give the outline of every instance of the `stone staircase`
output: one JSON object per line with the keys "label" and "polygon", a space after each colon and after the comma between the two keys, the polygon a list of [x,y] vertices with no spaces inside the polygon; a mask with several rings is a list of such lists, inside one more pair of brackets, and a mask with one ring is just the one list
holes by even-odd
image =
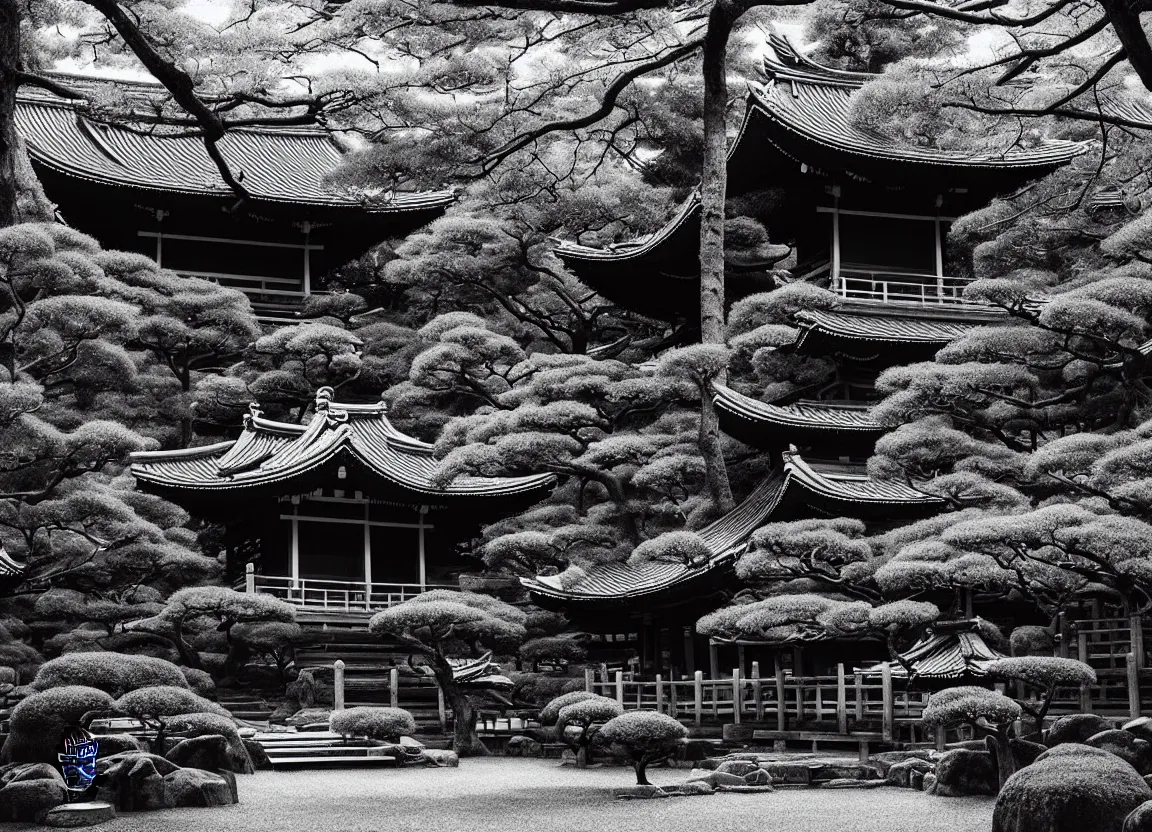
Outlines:
{"label": "stone staircase", "polygon": [[254,738],[263,747],[275,769],[301,767],[309,768],[347,765],[397,767],[403,762],[394,755],[387,754],[388,748],[372,744],[368,739],[354,738],[344,739],[341,735],[327,731],[302,731],[295,732],[257,733]]}
{"label": "stone staircase", "polygon": [[235,718],[251,722],[267,722],[273,710],[272,706],[259,693],[247,690],[239,689],[235,690],[217,690],[217,699],[219,704],[231,712]]}
{"label": "stone staircase", "polygon": [[416,721],[422,742],[425,735],[441,735],[451,727],[451,710],[445,706],[442,726],[438,686],[431,677],[420,674],[408,665],[408,652],[399,646],[387,644],[378,637],[361,629],[331,627],[323,629],[310,627],[305,629],[304,639],[296,646],[296,668],[311,670],[322,685],[331,687],[334,676],[333,665],[338,658],[345,663],[345,706],[391,706],[390,675],[394,667],[398,672],[397,706],[410,712]]}

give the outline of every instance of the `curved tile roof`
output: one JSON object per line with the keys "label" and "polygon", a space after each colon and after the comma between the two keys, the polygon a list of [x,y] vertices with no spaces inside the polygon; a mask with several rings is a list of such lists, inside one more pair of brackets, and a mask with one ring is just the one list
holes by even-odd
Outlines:
{"label": "curved tile roof", "polygon": [[361,405],[330,402],[331,388],[322,388],[317,394],[316,414],[306,426],[278,422],[262,417],[254,405],[238,440],[185,450],[132,453],[131,471],[140,483],[186,492],[229,493],[271,485],[290,489],[292,481],[339,458],[356,460],[377,477],[411,494],[414,500],[453,497],[544,497],[556,479],[551,474],[500,478],[461,476],[442,489],[431,482],[438,463],[432,456],[433,446],[401,433],[387,420],[385,404]]}
{"label": "curved tile roof", "polygon": [[841,403],[817,401],[802,402],[784,405],[777,405],[756,400],[723,385],[713,384],[713,400],[720,414],[727,414],[750,421],[787,428],[854,432],[867,434],[884,432],[884,428],[869,416],[869,405],[862,403]]}
{"label": "curved tile roof", "polygon": [[[916,316],[854,314],[850,311],[803,310],[795,316],[801,332],[792,348],[801,349],[812,334],[816,333],[854,341],[895,342],[944,345],[976,327],[991,322],[984,320],[946,320]],[[972,314],[968,310],[960,309],[962,313]]]}
{"label": "curved tile roof", "polygon": [[[557,240],[553,251],[563,259],[598,261],[620,261],[644,257],[657,249],[691,220],[697,218],[700,210],[701,200],[698,192],[693,192],[666,224],[656,231],[633,240],[601,247],[589,246],[566,240]],[[694,227],[694,234],[698,235],[698,230]]]}
{"label": "curved tile roof", "polygon": [[756,109],[793,135],[847,155],[925,165],[954,168],[984,168],[999,169],[1060,166],[1086,151],[1085,144],[1063,141],[1047,141],[1033,148],[1012,148],[1003,152],[974,152],[926,147],[910,144],[889,133],[864,128],[854,123],[850,116],[852,95],[876,75],[825,68],[804,57],[783,38],[773,37],[771,43],[775,55],[765,58],[764,67],[769,80],[765,86],[751,89],[751,101]]}
{"label": "curved tile roof", "polygon": [[878,482],[858,472],[817,470],[795,453],[785,453],[783,468],[769,476],[733,511],[697,532],[704,539],[712,553],[708,560],[698,565],[651,562],[634,565],[623,563],[606,564],[593,569],[572,586],[562,588],[556,576],[522,578],[521,582],[531,593],[569,603],[597,602],[648,597],[682,588],[731,565],[747,549],[753,531],[766,523],[792,518],[781,516],[783,507],[814,500],[821,504],[838,501],[883,511],[899,506],[931,511],[943,506],[943,501],[897,483]]}
{"label": "curved tile roof", "polygon": [[[119,125],[108,125],[84,117],[82,109],[73,103],[36,95],[21,95],[16,112],[16,128],[27,143],[32,161],[69,177],[107,185],[202,196],[233,197],[199,137],[181,134],[147,133]],[[355,209],[376,215],[441,209],[454,200],[453,192],[393,193],[389,198],[372,199],[326,186],[325,179],[342,161],[343,153],[327,132],[316,128],[231,128],[217,146],[235,173],[244,172],[243,185],[257,201]]]}
{"label": "curved tile roof", "polygon": [[[901,659],[913,669],[911,675],[903,664],[891,664],[891,671],[894,678],[956,679],[964,676],[981,677],[986,676],[988,665],[1006,656],[988,645],[977,628],[975,621],[961,622],[943,622],[901,655]],[[879,673],[881,668],[877,666],[863,671],[867,673]]]}
{"label": "curved tile roof", "polygon": [[735,509],[697,532],[713,553],[705,563],[693,566],[677,563],[649,562],[637,565],[622,563],[606,564],[592,570],[574,586],[562,588],[556,577],[521,578],[521,582],[530,592],[567,600],[633,598],[667,591],[732,563],[737,555],[743,552],[753,531],[767,522],[781,501],[786,491],[786,475],[776,472],[767,478]]}

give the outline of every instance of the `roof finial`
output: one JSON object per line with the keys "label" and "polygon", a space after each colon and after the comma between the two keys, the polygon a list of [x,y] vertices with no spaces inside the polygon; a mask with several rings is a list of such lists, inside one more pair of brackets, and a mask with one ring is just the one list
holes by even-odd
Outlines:
{"label": "roof finial", "polygon": [[263,413],[258,402],[253,401],[249,403],[248,407],[249,413],[245,415],[243,420],[246,427],[256,418],[260,417]]}
{"label": "roof finial", "polygon": [[328,409],[331,403],[332,398],[334,394],[334,388],[325,386],[318,389],[315,395],[316,401],[315,406],[317,411],[324,411]]}

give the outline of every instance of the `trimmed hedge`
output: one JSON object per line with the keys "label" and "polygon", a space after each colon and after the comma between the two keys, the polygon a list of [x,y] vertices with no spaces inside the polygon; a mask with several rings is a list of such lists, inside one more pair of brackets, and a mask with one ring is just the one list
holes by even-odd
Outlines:
{"label": "trimmed hedge", "polygon": [[57,765],[58,748],[65,732],[77,723],[89,711],[110,710],[114,707],[112,697],[104,691],[90,687],[73,685],[60,687],[31,694],[14,708],[11,716],[10,733],[0,753],[2,763],[17,762],[43,762]]}
{"label": "trimmed hedge", "polygon": [[396,742],[400,737],[416,733],[416,722],[408,711],[399,708],[381,707],[356,707],[332,712],[329,719],[329,725],[331,730],[344,736],[365,736],[373,739]]}
{"label": "trimmed hedge", "polygon": [[68,653],[44,663],[30,685],[39,691],[71,685],[81,685],[98,689],[116,697],[141,688],[161,685],[188,689],[189,685],[179,667],[165,660],[146,656],[101,651]]}

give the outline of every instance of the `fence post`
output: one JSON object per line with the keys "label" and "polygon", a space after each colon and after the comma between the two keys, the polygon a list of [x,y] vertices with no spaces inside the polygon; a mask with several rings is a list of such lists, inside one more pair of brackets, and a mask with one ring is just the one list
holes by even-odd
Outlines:
{"label": "fence post", "polygon": [[618,703],[623,710],[624,704],[624,688],[623,671],[617,671],[615,675],[616,698]]}
{"label": "fence post", "polygon": [[604,685],[608,685],[611,682],[606,663],[601,662],[600,665],[600,673],[601,681]]}
{"label": "fence post", "polygon": [[656,694],[656,709],[657,713],[663,713],[664,707],[663,682],[661,673],[655,676]]}
{"label": "fence post", "polygon": [[1135,719],[1141,716],[1141,700],[1139,684],[1139,666],[1135,653],[1131,652],[1126,655],[1126,670],[1129,706],[1131,718]]}
{"label": "fence post", "polygon": [[775,669],[777,704],[777,731],[786,731],[785,675],[784,677],[784,669],[780,660],[779,655],[775,656]]}
{"label": "fence post", "polygon": [[882,687],[883,709],[882,734],[884,741],[889,742],[893,741],[894,735],[894,702],[891,667],[889,662],[883,662],[881,667],[882,671]]}
{"label": "fence post", "polygon": [[1133,653],[1136,665],[1136,669],[1140,670],[1144,668],[1145,662],[1142,615],[1139,613],[1135,613],[1129,616],[1130,640],[1132,653]]}
{"label": "fence post", "polygon": [[590,693],[594,692],[593,688],[594,684],[594,673],[591,667],[586,667],[584,671],[585,683],[585,690]]}
{"label": "fence post", "polygon": [[671,678],[669,681],[669,715],[675,718],[679,719],[678,702],[676,680]]}
{"label": "fence post", "polygon": [[255,584],[255,567],[254,563],[250,562],[245,565],[245,593],[250,595],[256,593]]}
{"label": "fence post", "polygon": [[846,687],[846,677],[844,664],[842,662],[837,664],[837,714],[838,730],[840,734],[848,734],[848,721]]}
{"label": "fence post", "polygon": [[445,700],[443,690],[437,686],[438,700],[438,714],[441,730],[444,733],[447,729],[447,717]]}
{"label": "fence post", "polygon": [[942,725],[938,725],[935,730],[935,747],[938,752],[944,752],[946,749],[946,728]]}
{"label": "fence post", "polygon": [[762,684],[760,675],[759,662],[753,660],[751,670],[753,681],[753,689],[755,712],[755,719],[763,722],[764,714]]}
{"label": "fence post", "polygon": [[[709,647],[710,667],[710,680],[714,682],[719,681],[719,661],[718,646],[714,643],[710,641]],[[711,692],[712,708],[713,716],[718,718],[719,714],[718,697],[718,687],[715,683],[710,686]]]}
{"label": "fence post", "polygon": [[337,659],[334,663],[334,710],[343,710],[345,706],[345,664],[343,660]]}
{"label": "fence post", "polygon": [[856,696],[855,707],[855,717],[858,722],[863,721],[865,712],[864,703],[863,680],[863,674],[858,672],[854,674],[855,698]]}
{"label": "fence post", "polygon": [[389,680],[389,685],[390,705],[394,708],[399,707],[399,672],[398,668],[394,667],[390,669]]}
{"label": "fence post", "polygon": [[698,670],[694,674],[694,683],[695,711],[694,716],[696,726],[702,725],[703,698],[703,672]]}
{"label": "fence post", "polygon": [[1069,624],[1068,617],[1066,612],[1061,612],[1058,614],[1059,652],[1059,656],[1070,659],[1072,630]]}
{"label": "fence post", "polygon": [[[1088,633],[1080,630],[1077,634],[1077,656],[1080,661],[1087,664],[1089,659],[1088,650]],[[1080,711],[1083,713],[1090,713],[1092,708],[1091,693],[1091,688],[1090,684],[1086,683],[1081,685],[1080,692]]]}
{"label": "fence post", "polygon": [[739,724],[741,721],[742,697],[741,682],[741,669],[737,668],[733,670],[732,678],[733,698],[734,724]]}

